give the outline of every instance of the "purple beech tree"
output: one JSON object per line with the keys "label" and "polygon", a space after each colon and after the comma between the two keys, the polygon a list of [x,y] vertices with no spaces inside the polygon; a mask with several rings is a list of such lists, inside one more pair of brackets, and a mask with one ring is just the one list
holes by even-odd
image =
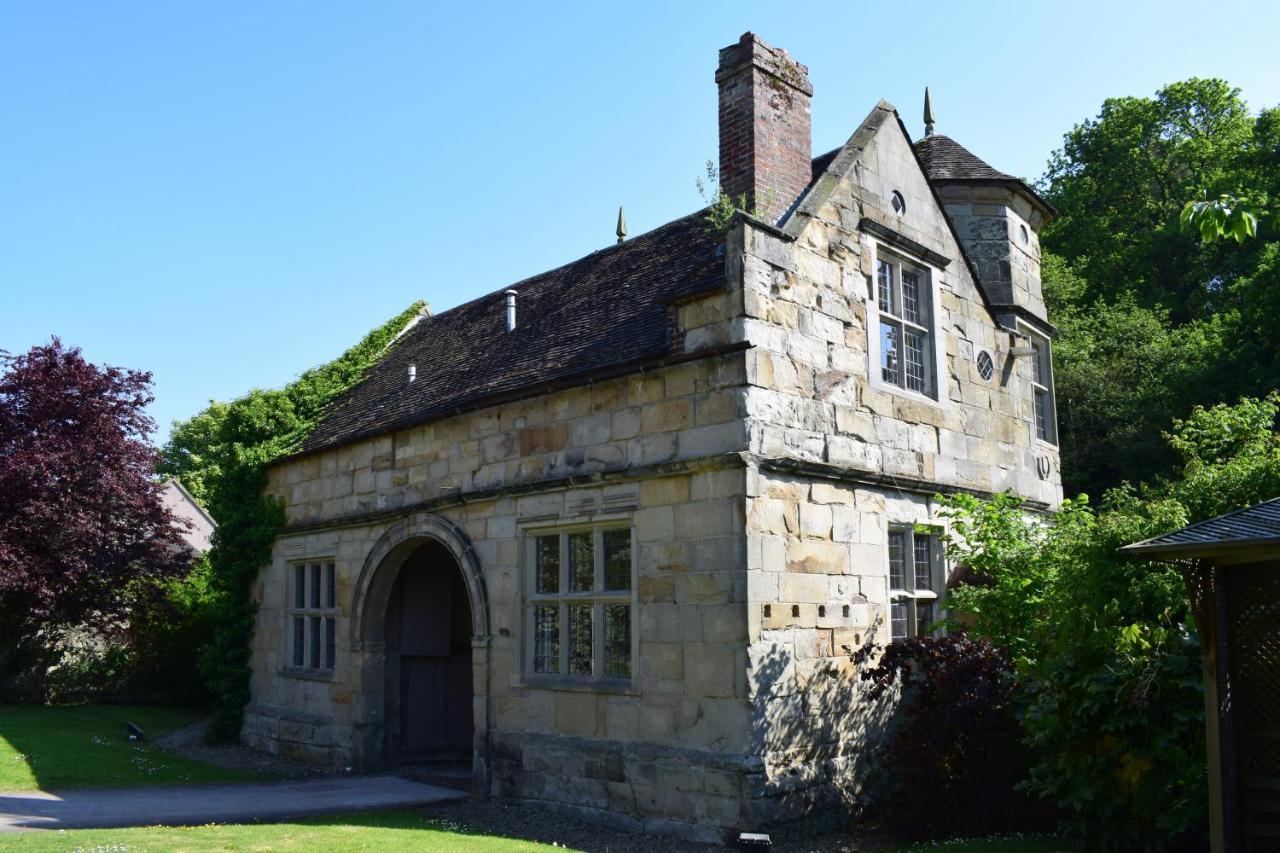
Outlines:
{"label": "purple beech tree", "polygon": [[145,438],[154,425],[144,409],[152,399],[149,373],[95,365],[85,360],[78,348],[67,348],[56,338],[19,356],[0,351],[0,619],[10,632],[25,625],[108,621],[126,608],[137,580],[170,576],[190,566],[177,523],[159,500],[160,484],[153,478],[158,454]]}

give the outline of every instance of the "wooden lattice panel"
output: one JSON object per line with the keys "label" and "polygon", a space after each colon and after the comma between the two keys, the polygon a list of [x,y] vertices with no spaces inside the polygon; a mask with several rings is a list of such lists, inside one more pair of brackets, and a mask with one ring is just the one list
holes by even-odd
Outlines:
{"label": "wooden lattice panel", "polygon": [[1280,846],[1280,562],[1255,566],[1243,566],[1227,569],[1230,579],[1230,652],[1229,693],[1235,716],[1246,844],[1247,849],[1273,850]]}

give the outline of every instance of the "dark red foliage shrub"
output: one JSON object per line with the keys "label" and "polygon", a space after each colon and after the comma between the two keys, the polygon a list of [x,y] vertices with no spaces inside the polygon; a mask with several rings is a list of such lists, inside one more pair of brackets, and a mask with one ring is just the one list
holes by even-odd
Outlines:
{"label": "dark red foliage shrub", "polygon": [[74,348],[66,348],[57,339],[17,356],[0,352],[0,616],[9,632],[19,625],[110,621],[126,608],[137,581],[174,576],[190,564],[172,515],[161,505],[154,473],[158,454],[145,438],[154,425],[144,412],[151,399],[150,374],[91,364]]}
{"label": "dark red foliage shrub", "polygon": [[[1027,776],[1012,699],[1016,686],[1013,663],[1003,651],[988,642],[962,633],[938,637],[899,639],[886,646],[877,665],[861,673],[875,699],[898,687],[902,695],[887,739],[878,749],[876,769],[869,781],[868,808],[893,834],[906,839],[938,838],[1037,829],[1046,824],[1042,808],[1014,789]],[[865,660],[878,648],[872,647],[860,653]]]}

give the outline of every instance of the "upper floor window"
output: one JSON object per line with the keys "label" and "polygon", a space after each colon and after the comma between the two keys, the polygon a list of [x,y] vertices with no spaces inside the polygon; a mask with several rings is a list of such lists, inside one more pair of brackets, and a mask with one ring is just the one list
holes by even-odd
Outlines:
{"label": "upper floor window", "polygon": [[881,250],[877,262],[877,301],[879,316],[879,342],[881,379],[884,383],[934,397],[936,384],[934,350],[932,290],[927,270]]}
{"label": "upper floor window", "polygon": [[633,605],[634,571],[631,530],[624,527],[588,527],[535,535],[528,539],[532,569],[527,600],[527,634],[530,672],[537,676],[556,676],[578,680],[630,680],[633,672]]}
{"label": "upper floor window", "polygon": [[944,586],[943,555],[940,538],[936,533],[922,532],[907,526],[894,526],[888,530],[889,593],[891,639],[897,639],[929,633],[941,614],[939,610],[940,593]]}
{"label": "upper floor window", "polygon": [[1045,339],[1031,336],[1033,405],[1036,436],[1043,441],[1056,444],[1056,415],[1052,387],[1052,369],[1049,342]]}
{"label": "upper floor window", "polygon": [[316,560],[292,564],[292,593],[290,614],[291,626],[291,664],[293,668],[317,671],[330,671],[334,668],[336,645],[336,620],[337,614],[335,565],[332,560]]}

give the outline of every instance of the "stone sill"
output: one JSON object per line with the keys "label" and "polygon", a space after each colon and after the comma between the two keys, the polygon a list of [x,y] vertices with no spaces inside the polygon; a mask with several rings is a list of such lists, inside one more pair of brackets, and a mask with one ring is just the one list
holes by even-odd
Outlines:
{"label": "stone sill", "polygon": [[286,667],[279,670],[279,675],[282,677],[321,682],[332,682],[334,679],[334,670],[317,670]]}
{"label": "stone sill", "polygon": [[583,680],[555,677],[518,677],[512,680],[512,687],[522,689],[535,689],[562,692],[571,692],[639,696],[641,692],[632,680],[606,679]]}

